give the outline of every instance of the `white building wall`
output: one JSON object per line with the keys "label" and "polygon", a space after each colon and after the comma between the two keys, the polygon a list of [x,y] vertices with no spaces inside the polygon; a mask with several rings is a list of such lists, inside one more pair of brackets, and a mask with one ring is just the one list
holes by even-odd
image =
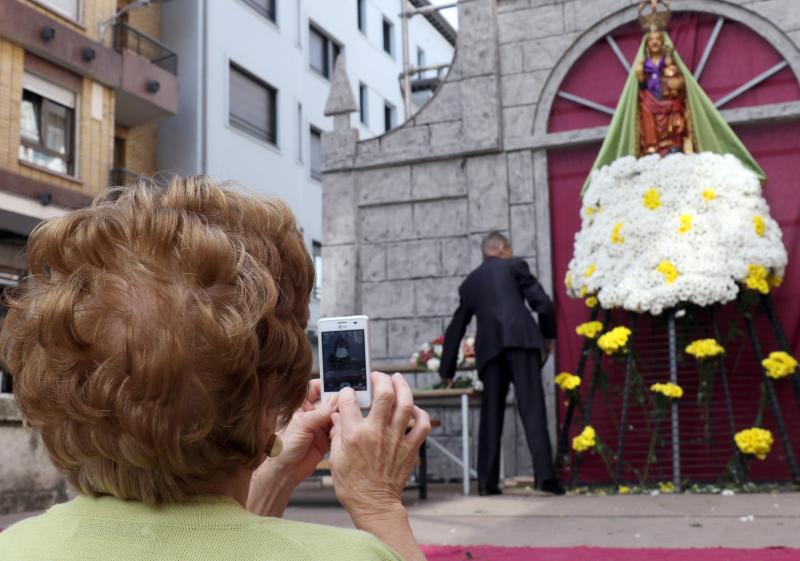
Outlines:
{"label": "white building wall", "polygon": [[[286,201],[296,213],[310,249],[313,240],[322,240],[322,183],[311,177],[309,164],[310,126],[330,131],[333,121],[323,114],[331,82],[309,67],[309,26],[312,22],[342,45],[354,94],[358,100],[359,83],[369,86],[369,127],[358,124],[362,139],[384,133],[384,100],[392,104],[397,110],[397,125],[406,120],[398,77],[402,69],[402,31],[399,0],[366,0],[366,33],[358,31],[357,0],[277,0],[277,22],[271,22],[241,0],[176,0],[162,5],[162,39],[179,52],[179,77],[182,96],[179,116],[162,121],[159,168],[185,174],[206,173],[219,180],[235,180],[254,192],[276,196]],[[228,78],[231,61],[278,90],[277,145],[262,142],[229,125]],[[455,50],[425,19],[417,15],[410,23],[410,61],[415,64],[418,44],[425,50],[428,64],[449,63]],[[382,26],[384,16],[394,24],[394,57],[384,52]],[[318,302],[312,302],[312,322],[318,314]],[[298,115],[298,104],[302,105],[302,115]]]}

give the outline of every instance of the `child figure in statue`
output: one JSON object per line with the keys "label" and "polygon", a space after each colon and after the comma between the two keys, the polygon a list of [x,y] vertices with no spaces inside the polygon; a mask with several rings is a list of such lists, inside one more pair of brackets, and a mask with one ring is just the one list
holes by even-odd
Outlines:
{"label": "child figure in statue", "polygon": [[639,85],[639,142],[640,156],[658,153],[662,156],[678,152],[690,153],[694,151],[687,118],[689,109],[686,101],[685,80],[673,58],[671,50],[666,46],[663,34],[658,28],[652,27],[645,43],[645,57],[637,65],[635,70]]}

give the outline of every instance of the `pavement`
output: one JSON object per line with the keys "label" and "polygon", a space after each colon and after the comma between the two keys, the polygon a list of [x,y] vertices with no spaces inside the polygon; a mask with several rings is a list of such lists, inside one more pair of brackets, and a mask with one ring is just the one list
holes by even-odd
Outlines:
{"label": "pavement", "polygon": [[[421,543],[433,545],[490,545],[514,547],[572,547],[693,548],[704,547],[755,548],[785,547],[800,548],[800,493],[716,495],[661,495],[571,496],[557,497],[532,494],[510,494],[494,497],[462,496],[457,485],[431,485],[428,501],[419,501],[415,492],[409,490],[404,498],[408,507],[412,527]],[[304,484],[296,493],[285,515],[289,519],[353,528],[350,518],[339,505],[331,489]],[[0,528],[7,527],[15,521],[38,513],[22,513],[0,517]]]}

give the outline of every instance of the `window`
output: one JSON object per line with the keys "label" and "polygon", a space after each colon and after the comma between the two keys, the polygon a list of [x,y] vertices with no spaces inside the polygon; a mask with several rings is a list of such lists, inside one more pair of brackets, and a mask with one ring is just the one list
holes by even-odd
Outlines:
{"label": "window", "polygon": [[312,241],[312,254],[315,271],[315,282],[313,292],[313,297],[318,300],[321,298],[322,282],[323,271],[322,266],[322,244],[317,241]]}
{"label": "window", "polygon": [[242,0],[248,5],[256,11],[271,21],[276,23],[276,0]]}
{"label": "window", "polygon": [[234,127],[255,138],[277,145],[277,90],[236,65],[231,63],[229,79],[229,123]]}
{"label": "window", "polygon": [[[427,66],[426,57],[426,53],[422,48],[418,47],[417,50],[417,68],[423,68]],[[424,77],[425,71],[417,73],[420,79]]]}
{"label": "window", "polygon": [[304,129],[303,124],[303,108],[301,103],[297,103],[297,156],[298,162],[303,163],[303,133]]}
{"label": "window", "polygon": [[80,17],[80,0],[39,0],[39,3],[49,7],[54,11],[75,21],[79,21]]}
{"label": "window", "polygon": [[366,4],[366,0],[357,0],[357,16],[358,28],[362,33],[366,33],[366,19],[367,15],[366,11],[367,7]]}
{"label": "window", "polygon": [[309,34],[310,38],[310,43],[309,47],[310,55],[310,67],[323,76],[329,79],[332,77],[335,62],[341,51],[341,45],[323,32],[313,26],[310,26]]}
{"label": "window", "polygon": [[23,80],[23,91],[20,115],[20,125],[21,129],[19,153],[19,159],[60,173],[74,174],[75,138],[75,118],[76,94],[31,74],[25,74]]}
{"label": "window", "polygon": [[310,130],[310,149],[309,154],[310,174],[312,178],[320,180],[322,176],[321,168],[322,160],[322,131],[311,125]]}
{"label": "window", "polygon": [[359,103],[360,119],[361,123],[367,126],[369,125],[368,112],[369,114],[368,99],[368,90],[367,86],[362,83],[359,86]]}
{"label": "window", "polygon": [[385,52],[394,57],[394,24],[390,21],[385,18],[383,20],[383,48]]}
{"label": "window", "polygon": [[388,102],[385,102],[384,107],[384,130],[388,132],[395,126],[396,120],[396,111],[394,106]]}

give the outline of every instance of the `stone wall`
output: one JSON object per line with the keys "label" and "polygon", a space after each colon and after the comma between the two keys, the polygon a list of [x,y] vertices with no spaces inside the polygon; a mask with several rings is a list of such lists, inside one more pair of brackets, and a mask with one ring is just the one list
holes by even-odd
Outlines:
{"label": "stone wall", "polygon": [[[517,255],[526,258],[546,289],[552,294],[551,235],[548,193],[547,149],[600,141],[605,136],[606,128],[552,134],[547,132],[548,116],[562,80],[580,55],[615,28],[635,19],[637,0],[462,0],[459,4],[459,39],[452,69],[434,98],[412,119],[384,136],[360,142],[348,124],[348,110],[337,112],[337,129],[323,136],[324,285],[322,303],[323,315],[368,314],[373,320],[373,358],[406,360],[420,342],[442,334],[457,303],[457,287],[466,274],[479,263],[479,241],[484,234],[495,229],[509,234]],[[796,74],[800,75],[800,17],[795,0],[672,0],[673,10],[707,11],[746,24],[771,42],[786,58]],[[510,424],[512,413],[509,408],[504,457],[507,474],[530,475],[530,459],[518,423]],[[748,109],[723,112],[731,122],[754,122],[759,119],[800,118],[797,103],[760,110]],[[433,412],[443,418],[442,439],[460,453],[449,432],[456,410],[444,407]],[[543,374],[549,399],[552,435],[555,409],[552,360]],[[442,464],[443,473],[456,478],[459,468]]]}

